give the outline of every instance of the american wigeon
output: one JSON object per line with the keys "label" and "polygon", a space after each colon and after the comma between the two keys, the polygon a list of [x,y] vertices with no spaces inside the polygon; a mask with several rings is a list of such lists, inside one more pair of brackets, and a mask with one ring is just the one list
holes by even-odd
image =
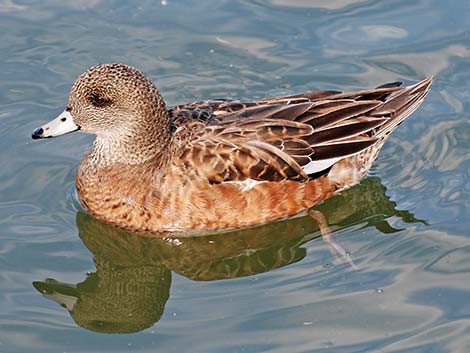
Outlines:
{"label": "american wigeon", "polygon": [[348,93],[329,91],[311,92],[249,101],[227,100],[208,100],[167,108],[157,89],[141,71],[124,64],[103,64],[92,67],[80,76],[73,86],[67,107],[56,119],[34,131],[32,138],[52,137],[76,130],[96,135],[96,140],[81,162],[76,177],[78,196],[83,207],[98,219],[128,230],[147,233],[198,230],[230,229],[255,225],[294,215],[311,208],[320,202],[357,183],[364,177],[389,134],[421,104],[429,89],[433,78],[428,78],[412,86],[404,87],[397,82],[383,85],[373,89]]}

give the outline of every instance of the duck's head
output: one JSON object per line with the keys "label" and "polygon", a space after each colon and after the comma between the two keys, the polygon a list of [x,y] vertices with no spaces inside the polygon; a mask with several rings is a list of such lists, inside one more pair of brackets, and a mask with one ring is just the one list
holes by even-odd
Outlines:
{"label": "duck's head", "polygon": [[147,120],[164,118],[167,113],[164,102],[153,84],[142,72],[135,68],[124,64],[101,64],[91,68],[79,76],[72,88],[66,109],[55,119],[33,131],[32,135],[33,139],[52,137],[79,130],[99,136],[113,136],[132,135],[136,130],[148,125],[154,125]]}

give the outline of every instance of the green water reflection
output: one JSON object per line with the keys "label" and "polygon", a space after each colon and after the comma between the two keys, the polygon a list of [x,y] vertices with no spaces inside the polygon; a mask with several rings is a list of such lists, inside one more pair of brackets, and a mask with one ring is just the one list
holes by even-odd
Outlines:
{"label": "green water reflection", "polygon": [[[160,238],[139,236],[107,225],[82,212],[78,212],[76,218],[80,238],[93,255],[96,271],[77,284],[62,283],[52,279],[33,283],[34,287],[46,297],[55,301],[67,309],[77,324],[92,331],[110,333],[128,333],[140,331],[151,326],[160,319],[170,294],[172,271],[195,281],[213,281],[254,275],[292,264],[304,258],[307,250],[301,246],[320,235],[317,224],[308,217],[297,217],[257,227],[225,233],[200,236],[185,236]],[[336,229],[360,223],[366,226],[373,226],[383,233],[399,231],[388,224],[387,218],[395,216],[408,223],[421,222],[406,210],[398,210],[395,203],[386,194],[386,190],[377,176],[364,180],[361,184],[316,207]]]}

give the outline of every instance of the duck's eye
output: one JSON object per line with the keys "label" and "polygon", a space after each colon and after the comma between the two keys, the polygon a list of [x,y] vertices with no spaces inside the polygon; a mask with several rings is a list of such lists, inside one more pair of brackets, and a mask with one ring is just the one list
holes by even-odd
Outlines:
{"label": "duck's eye", "polygon": [[111,102],[111,100],[103,97],[96,94],[92,94],[90,97],[90,100],[93,105],[97,107],[103,107],[109,105]]}

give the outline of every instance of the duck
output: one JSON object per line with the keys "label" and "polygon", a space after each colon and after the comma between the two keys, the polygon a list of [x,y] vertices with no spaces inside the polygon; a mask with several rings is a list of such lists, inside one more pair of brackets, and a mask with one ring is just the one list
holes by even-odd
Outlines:
{"label": "duck", "polygon": [[421,105],[431,86],[432,76],[410,86],[403,86],[401,82],[392,82],[370,89],[346,93],[338,91],[318,91],[250,100],[218,99],[200,101],[168,107],[152,81],[136,68],[125,64],[113,63],[93,66],[79,76],[72,87],[66,108],[58,117],[33,131],[32,139],[49,138],[76,131],[97,135],[91,149],[86,152],[77,169],[75,181],[79,201],[85,210],[100,221],[132,232],[149,234],[227,230],[254,226],[305,213],[315,216],[317,211],[311,211],[315,205],[359,183],[365,176],[391,132]]}

